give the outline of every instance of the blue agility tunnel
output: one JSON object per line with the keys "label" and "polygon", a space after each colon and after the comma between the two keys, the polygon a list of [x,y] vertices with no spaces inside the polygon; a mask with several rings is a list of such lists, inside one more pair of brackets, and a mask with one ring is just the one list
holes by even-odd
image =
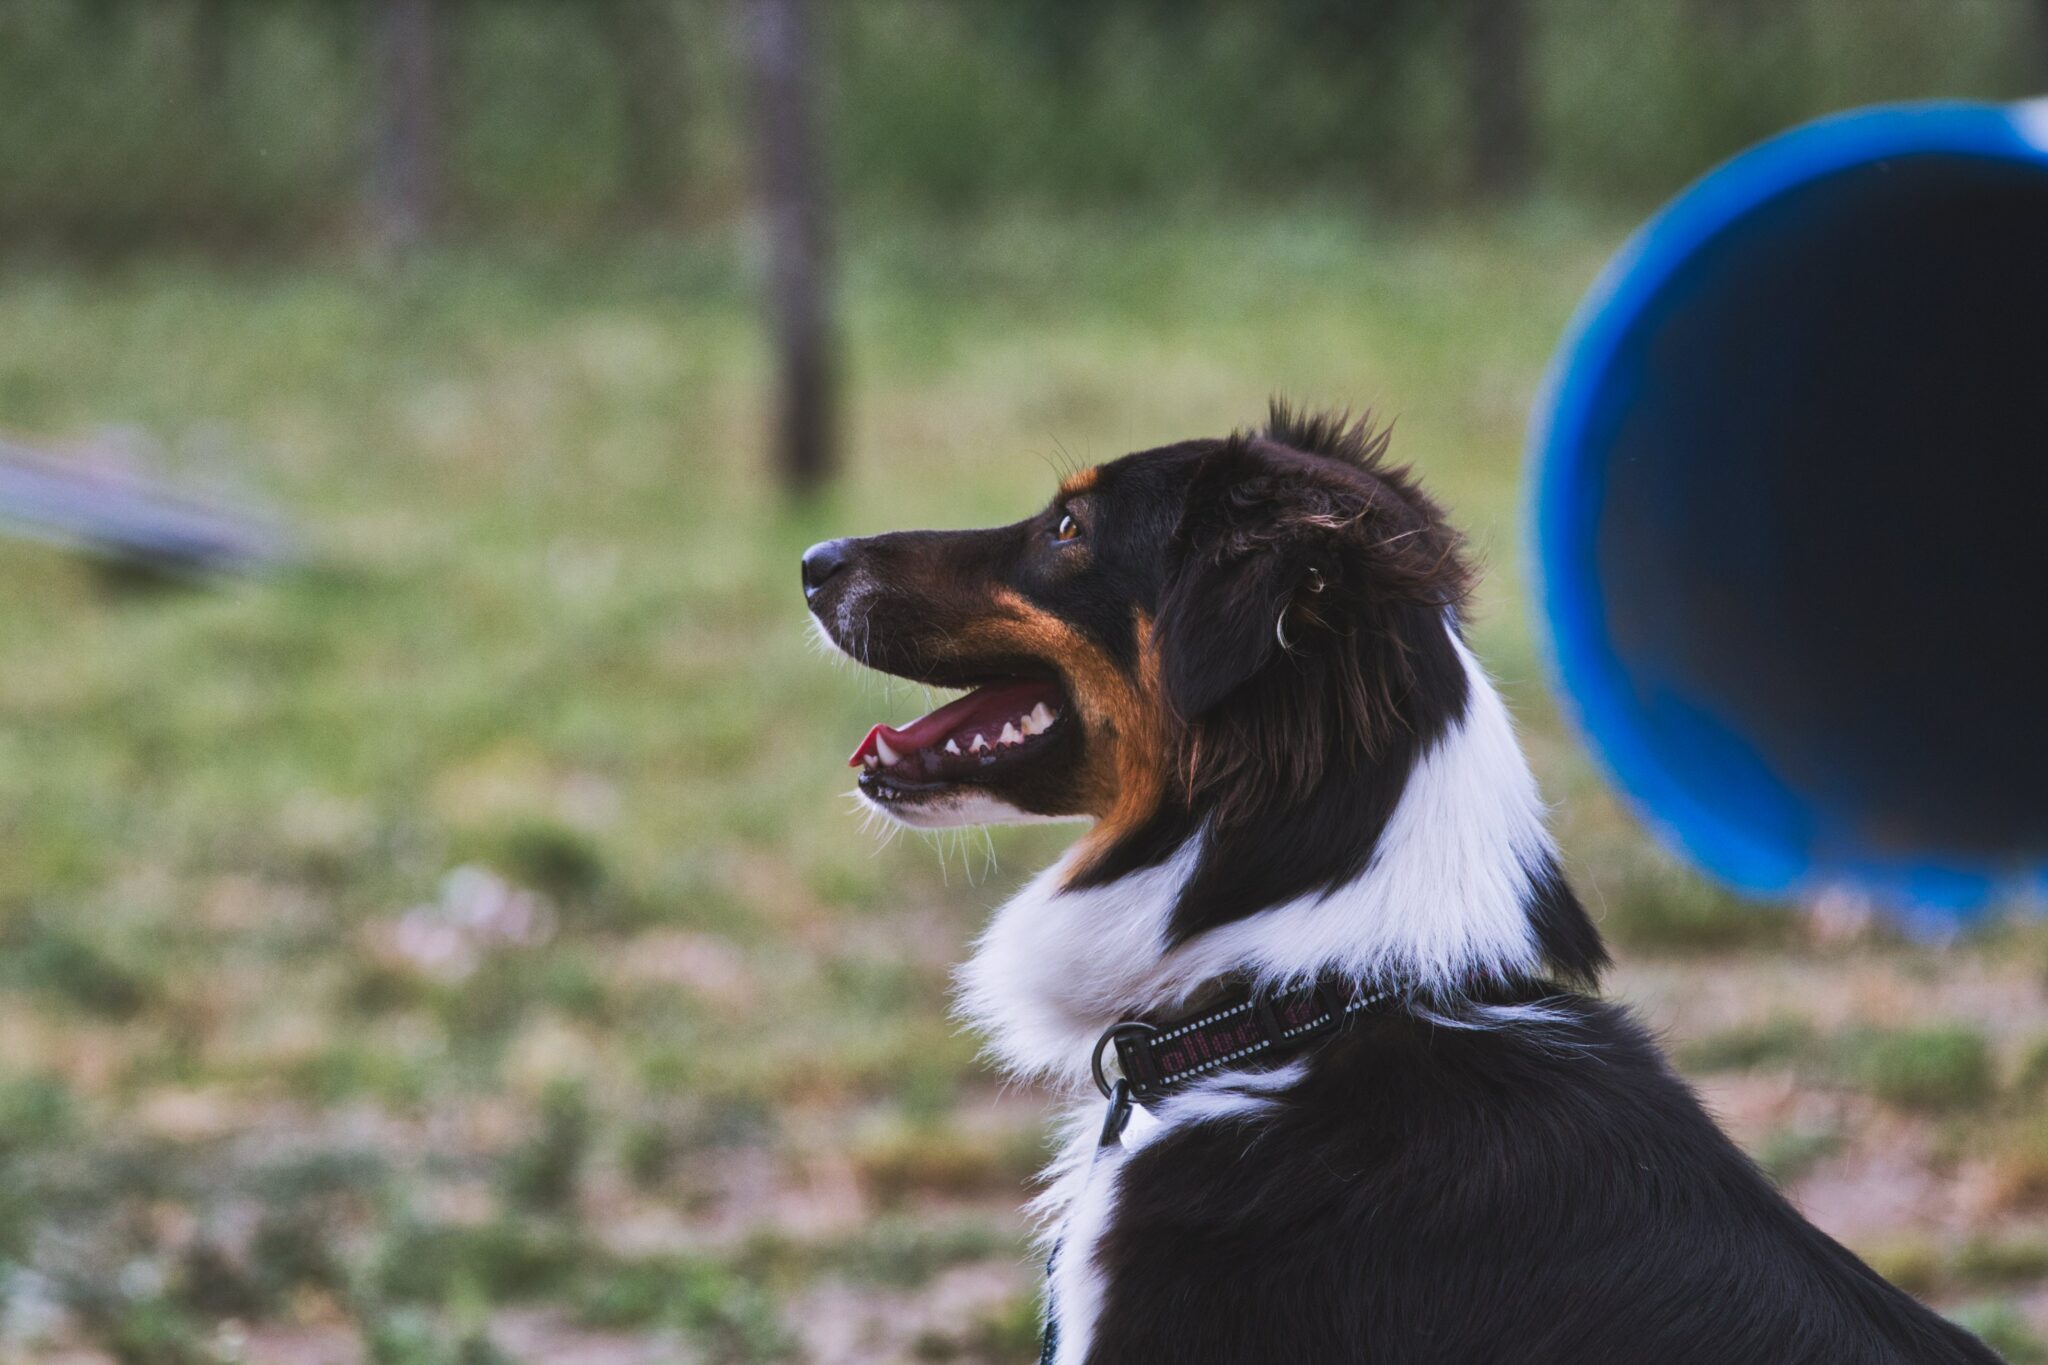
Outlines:
{"label": "blue agility tunnel", "polygon": [[1532,425],[1530,501],[1539,607],[1566,707],[1645,819],[1672,845],[1739,890],[1791,894],[1848,884],[1897,906],[1961,916],[2007,896],[2038,896],[2048,884],[2048,101],[2013,107],[1955,104],[1879,107],[1831,117],[1773,138],[1708,174],[1641,228],[1593,286],[1561,347]]}

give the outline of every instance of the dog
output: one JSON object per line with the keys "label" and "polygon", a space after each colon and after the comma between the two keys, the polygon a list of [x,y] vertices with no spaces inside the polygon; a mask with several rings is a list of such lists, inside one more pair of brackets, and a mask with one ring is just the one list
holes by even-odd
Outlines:
{"label": "dog", "polygon": [[909,827],[1085,818],[1089,829],[997,912],[961,974],[962,1007],[1006,1067],[1077,1095],[1039,1208],[1049,1235],[1046,1360],[1059,1365],[1706,1363],[1993,1362],[1997,1357],[1804,1220],[1718,1127],[1627,1011],[1594,996],[1608,953],[1566,879],[1506,708],[1461,633],[1471,577],[1458,535],[1369,421],[1275,407],[1262,428],[1135,453],[1067,477],[1045,511],[1003,528],[830,540],[803,555],[803,591],[822,638],[866,667],[965,694],[905,727],[876,726],[852,756],[862,798]]}

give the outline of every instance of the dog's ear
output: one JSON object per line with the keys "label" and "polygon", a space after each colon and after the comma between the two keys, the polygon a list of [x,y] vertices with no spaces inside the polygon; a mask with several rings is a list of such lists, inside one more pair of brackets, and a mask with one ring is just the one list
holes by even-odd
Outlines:
{"label": "dog's ear", "polygon": [[1154,631],[1163,697],[1181,722],[1197,725],[1254,679],[1289,662],[1320,676],[1336,675],[1346,692],[1392,694],[1418,621],[1439,622],[1464,592],[1464,571],[1456,553],[1456,539],[1434,507],[1408,486],[1401,471],[1371,470],[1240,436],[1203,458],[1190,479]]}
{"label": "dog's ear", "polygon": [[1307,566],[1297,563],[1306,548],[1280,527],[1288,515],[1279,481],[1245,442],[1235,439],[1200,461],[1188,486],[1175,539],[1176,562],[1169,571],[1154,632],[1159,654],[1161,687],[1170,709],[1184,722],[1198,721],[1272,661],[1281,648],[1276,623],[1290,596],[1292,581]]}

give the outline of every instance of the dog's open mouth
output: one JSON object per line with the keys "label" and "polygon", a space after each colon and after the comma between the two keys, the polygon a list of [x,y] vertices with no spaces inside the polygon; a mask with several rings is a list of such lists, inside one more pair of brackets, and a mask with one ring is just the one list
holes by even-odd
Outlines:
{"label": "dog's open mouth", "polygon": [[1067,707],[1061,688],[1049,681],[1007,679],[980,686],[904,727],[875,725],[850,758],[849,765],[861,769],[860,786],[869,796],[885,801],[926,794],[1032,758],[1053,740]]}

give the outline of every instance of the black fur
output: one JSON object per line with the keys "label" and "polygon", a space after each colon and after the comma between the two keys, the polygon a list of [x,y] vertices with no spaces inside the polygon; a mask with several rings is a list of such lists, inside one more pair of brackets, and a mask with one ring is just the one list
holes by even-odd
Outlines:
{"label": "black fur", "polygon": [[[1180,940],[1280,903],[1341,886],[1363,872],[1413,766],[1465,711],[1467,683],[1445,632],[1448,615],[1464,598],[1468,579],[1454,532],[1402,469],[1386,466],[1387,433],[1337,415],[1301,416],[1276,403],[1264,432],[1213,444],[1188,461],[1155,609],[1166,696],[1188,731],[1189,769],[1175,799],[1089,869],[1076,885],[1100,885],[1167,858],[1205,823],[1211,836],[1176,910],[1171,930]],[[1104,467],[1106,490],[1116,489],[1127,467],[1155,464],[1159,453],[1146,452]],[[1291,626],[1284,649],[1275,626],[1284,611]]]}
{"label": "black fur", "polygon": [[[1203,856],[1176,909],[1171,931],[1181,940],[1265,907],[1348,883],[1364,870],[1414,764],[1465,711],[1466,682],[1445,627],[1464,585],[1452,538],[1428,505],[1420,512],[1392,479],[1341,457],[1239,439],[1205,459],[1189,490],[1176,540],[1178,560],[1160,607],[1158,630],[1168,700],[1190,728],[1193,773],[1185,816],[1210,825]],[[1384,450],[1361,426],[1355,441],[1330,445],[1337,452]],[[1284,611],[1291,625],[1291,645],[1283,649],[1276,624]]]}
{"label": "black fur", "polygon": [[1554,856],[1546,855],[1540,866],[1528,870],[1532,889],[1524,908],[1545,958],[1554,972],[1576,985],[1593,986],[1610,959],[1598,933],[1559,868]]}
{"label": "black fur", "polygon": [[[1305,1075],[1254,1116],[1170,1125],[1115,1169],[1115,1204],[1092,1265],[1105,1285],[1088,1365],[1649,1365],[1767,1365],[1995,1361],[1988,1349],[1884,1281],[1801,1217],[1722,1133],[1625,1012],[1578,995],[1608,962],[1597,932],[1551,857],[1545,854],[1522,905],[1552,978],[1439,983],[1401,1008],[1362,1016],[1308,1056]],[[1131,679],[1153,662],[1171,723],[1172,782],[1150,818],[1121,834],[1072,882],[1100,886],[1164,861],[1205,828],[1203,853],[1172,909],[1168,934],[1177,943],[1272,906],[1342,886],[1366,872],[1415,766],[1465,718],[1472,696],[1452,635],[1468,581],[1455,534],[1368,424],[1275,408],[1264,431],[1146,451],[1100,467],[1087,487],[1020,524],[988,531],[884,536],[854,544],[869,580],[886,583],[846,647],[875,666],[938,683],[1045,670],[1046,660],[991,657],[936,663],[942,642],[969,631],[995,592],[1015,593],[1093,642]],[[1070,730],[1063,749],[1004,775],[1003,797],[1027,811],[1066,813],[1085,741]],[[1053,529],[1070,512],[1087,523],[1083,553],[1053,546]]]}
{"label": "black fur", "polygon": [[1366,1018],[1314,1056],[1307,1077],[1253,1123],[1213,1122],[1169,1130],[1124,1164],[1114,1218],[1097,1255],[1107,1288],[1088,1359],[1091,1365],[1237,1365],[1278,1360],[1313,1365],[1916,1365],[1997,1360],[1989,1350],[1900,1291],[1803,1219],[1713,1124],[1641,1030],[1619,1009],[1575,997],[1550,998],[1564,1022],[1464,1030],[1404,1014]]}

